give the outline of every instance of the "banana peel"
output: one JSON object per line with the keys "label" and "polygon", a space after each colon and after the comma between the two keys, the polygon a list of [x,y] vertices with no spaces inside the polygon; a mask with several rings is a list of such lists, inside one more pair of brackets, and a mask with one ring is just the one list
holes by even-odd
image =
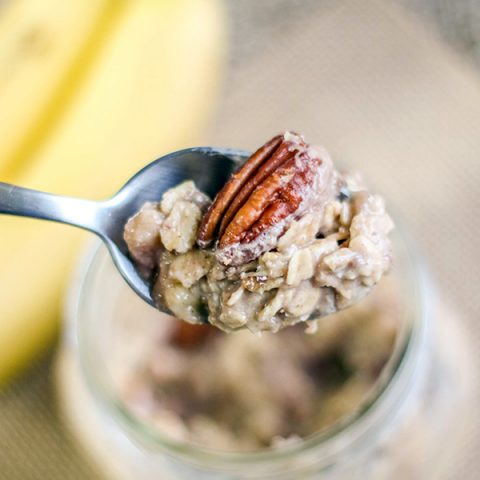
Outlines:
{"label": "banana peel", "polygon": [[34,139],[41,139],[48,131],[50,124],[58,113],[66,104],[71,93],[82,79],[82,75],[87,71],[86,65],[94,55],[94,45],[99,43],[108,33],[108,28],[119,11],[119,5],[106,0],[66,2],[62,0],[33,1],[29,0],[12,0],[0,6],[0,117],[0,171],[2,175],[19,168],[27,146],[32,145]]}
{"label": "banana peel", "polygon": [[[212,108],[217,91],[225,44],[223,12],[217,2],[209,0],[112,0],[116,5],[115,17],[110,17],[106,34],[94,33],[97,42],[77,81],[71,83],[64,98],[50,100],[57,104],[47,115],[41,136],[26,133],[24,138],[0,166],[0,179],[16,184],[57,193],[95,199],[105,198],[116,192],[131,175],[148,162],[167,152],[194,144]],[[56,331],[60,305],[69,273],[86,234],[66,226],[31,220],[2,216],[0,220],[0,384],[6,381],[49,345]],[[5,133],[0,123],[0,144]],[[16,90],[17,99],[23,93]]]}

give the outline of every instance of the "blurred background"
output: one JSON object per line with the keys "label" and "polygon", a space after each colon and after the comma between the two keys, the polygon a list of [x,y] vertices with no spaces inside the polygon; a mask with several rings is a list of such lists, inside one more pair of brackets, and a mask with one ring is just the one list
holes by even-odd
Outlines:
{"label": "blurred background", "polygon": [[[101,199],[115,192],[129,176],[147,162],[171,150],[195,144],[213,144],[252,149],[277,132],[291,128],[306,134],[309,140],[326,145],[337,159],[357,165],[395,205],[424,251],[440,291],[454,309],[475,344],[480,340],[477,242],[480,227],[474,224],[478,197],[480,138],[480,3],[474,0],[375,0],[338,2],[331,0],[251,0],[215,2],[206,0],[71,1],[55,0],[0,0],[0,180],[53,192]],[[54,387],[54,361],[62,308],[72,268],[88,236],[62,226],[4,217],[0,219],[0,479],[93,479],[99,476],[63,426]],[[477,479],[479,472],[480,425],[472,421],[461,457],[450,478]]]}

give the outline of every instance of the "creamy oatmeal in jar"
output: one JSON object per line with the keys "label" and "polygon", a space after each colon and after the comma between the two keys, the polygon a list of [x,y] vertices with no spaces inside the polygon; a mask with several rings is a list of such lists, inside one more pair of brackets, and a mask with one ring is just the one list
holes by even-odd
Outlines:
{"label": "creamy oatmeal in jar", "polygon": [[159,320],[154,332],[155,340],[149,351],[145,351],[135,366],[130,366],[121,386],[125,404],[138,418],[170,438],[218,450],[240,452],[280,446],[286,442],[303,438],[323,430],[344,416],[357,411],[368,396],[391,354],[401,322],[400,311],[390,285],[383,283],[369,298],[357,305],[319,322],[316,331],[306,335],[301,324],[277,333],[266,332],[260,338],[245,330],[227,334],[210,325],[193,325],[166,317]]}
{"label": "creamy oatmeal in jar", "polygon": [[[289,133],[276,137],[260,149],[236,172],[212,201],[183,175],[184,182],[164,193],[160,201],[147,204],[125,225],[125,239],[140,272],[150,281],[158,306],[187,321],[183,323],[150,307],[127,286],[103,249],[94,251],[72,293],[67,314],[69,325],[59,364],[59,389],[62,407],[74,434],[108,478],[243,480],[347,480],[440,479],[460,450],[466,411],[470,411],[471,359],[457,318],[438,304],[414,248],[398,227],[391,235],[396,265],[389,277],[378,281],[390,269],[392,258],[389,236],[392,224],[381,198],[369,192],[356,177],[336,171],[325,151],[307,146],[302,137]],[[207,317],[212,325],[200,325]]]}
{"label": "creamy oatmeal in jar", "polygon": [[147,203],[125,226],[124,237],[131,255],[143,275],[152,281],[152,292],[157,305],[172,312],[176,317],[191,323],[201,323],[207,312],[209,323],[227,332],[247,327],[252,332],[267,331],[276,332],[286,326],[322,317],[350,307],[366,296],[390,268],[392,259],[389,235],[393,225],[381,197],[368,191],[355,176],[338,173],[325,149],[308,146],[301,135],[287,132],[274,138],[254,153],[226,184],[212,202],[189,181],[165,192],[159,203]]}

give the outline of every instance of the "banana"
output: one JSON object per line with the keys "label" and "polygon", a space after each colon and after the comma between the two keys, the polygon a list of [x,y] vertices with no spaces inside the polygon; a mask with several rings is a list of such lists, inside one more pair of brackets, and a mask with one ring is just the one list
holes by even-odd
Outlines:
{"label": "banana", "polygon": [[0,170],[2,174],[11,173],[21,165],[19,158],[25,155],[42,136],[61,111],[67,100],[70,92],[81,78],[81,74],[89,60],[94,49],[92,45],[108,33],[108,25],[114,17],[119,5],[107,0],[65,2],[64,0],[10,0],[0,11],[0,115]]}
{"label": "banana", "polygon": [[[99,199],[112,194],[143,165],[166,152],[195,143],[214,102],[224,51],[223,11],[215,0],[114,0],[123,4],[107,34],[103,36],[80,79],[70,91],[68,101],[63,104],[61,113],[29,150],[28,158],[20,158],[22,167],[14,172],[13,179],[17,184],[56,193]],[[4,381],[49,344],[56,330],[60,304],[67,276],[85,235],[69,227],[31,220],[0,216],[0,299],[0,382]],[[18,100],[23,92],[15,91]]]}

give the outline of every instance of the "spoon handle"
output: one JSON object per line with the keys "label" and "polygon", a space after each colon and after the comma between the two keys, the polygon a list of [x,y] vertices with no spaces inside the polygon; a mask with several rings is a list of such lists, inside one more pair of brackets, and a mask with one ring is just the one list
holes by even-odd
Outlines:
{"label": "spoon handle", "polygon": [[79,227],[99,234],[98,223],[99,215],[101,203],[82,199],[60,196],[0,182],[0,214],[5,214],[49,220]]}

